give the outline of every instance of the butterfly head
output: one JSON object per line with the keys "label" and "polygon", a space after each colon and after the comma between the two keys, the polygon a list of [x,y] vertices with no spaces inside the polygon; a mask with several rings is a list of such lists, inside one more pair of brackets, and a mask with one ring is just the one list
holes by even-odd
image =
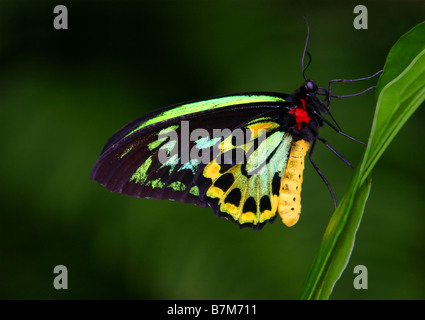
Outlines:
{"label": "butterfly head", "polygon": [[[328,108],[324,103],[328,102],[328,91],[324,88],[317,85],[314,80],[308,79],[306,79],[304,85],[300,89],[300,93],[307,99],[308,99],[313,102],[313,104],[316,110],[320,112],[325,114],[329,113],[329,109]],[[317,96],[325,96],[324,100],[319,99]]]}
{"label": "butterfly head", "polygon": [[318,87],[316,83],[313,80],[309,79],[305,82],[304,86],[306,93],[312,95],[310,94],[316,95],[318,92]]}

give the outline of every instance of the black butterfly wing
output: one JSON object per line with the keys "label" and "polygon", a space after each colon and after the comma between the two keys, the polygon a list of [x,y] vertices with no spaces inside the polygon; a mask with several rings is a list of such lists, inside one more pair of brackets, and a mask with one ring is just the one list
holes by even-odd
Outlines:
{"label": "black butterfly wing", "polygon": [[[212,208],[218,216],[225,216],[243,226],[261,227],[266,221],[274,219],[277,205],[277,197],[282,176],[292,143],[292,138],[285,128],[282,117],[290,103],[284,100],[289,96],[274,94],[255,93],[220,97],[165,108],[137,119],[120,130],[108,141],[90,176],[111,191],[137,197],[175,200]],[[231,133],[238,129],[242,129],[249,133],[243,142],[235,142]],[[259,150],[267,145],[269,150],[258,164],[254,164],[253,159],[258,156]],[[242,156],[243,161],[234,156],[238,151]],[[258,134],[259,129],[264,129],[264,138]],[[216,131],[220,131],[222,135],[218,136]]]}

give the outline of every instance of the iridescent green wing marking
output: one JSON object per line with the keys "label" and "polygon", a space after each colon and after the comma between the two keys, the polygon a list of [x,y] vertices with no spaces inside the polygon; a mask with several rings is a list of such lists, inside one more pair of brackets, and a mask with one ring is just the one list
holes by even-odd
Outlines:
{"label": "iridescent green wing marking", "polygon": [[[212,117],[217,114],[226,109],[237,110],[258,108],[264,106],[266,110],[273,108],[277,108],[283,104],[287,104],[286,99],[291,96],[286,94],[262,92],[248,93],[216,97],[178,104],[163,108],[140,117],[129,123],[113,135],[107,142],[102,150],[102,154],[109,149],[116,143],[123,143],[126,137],[135,137],[159,127],[164,128],[176,120],[184,120],[191,117],[201,116],[205,117],[209,116]],[[216,128],[226,128],[227,119],[220,119],[221,123],[216,121]],[[206,121],[211,118],[205,118]]]}
{"label": "iridescent green wing marking", "polygon": [[[126,126],[109,139],[92,171],[91,177],[112,191],[143,198],[168,199],[192,203],[205,207],[211,207],[218,216],[225,216],[242,226],[261,227],[265,222],[274,218],[276,214],[277,198],[281,177],[287,160],[292,138],[284,129],[284,124],[280,122],[282,111],[290,105],[285,101],[286,95],[263,93],[249,93],[208,99],[177,105],[162,109],[137,119]],[[230,154],[239,152],[242,156],[243,161],[228,161]],[[232,134],[238,130],[244,133],[243,139],[239,140]]]}

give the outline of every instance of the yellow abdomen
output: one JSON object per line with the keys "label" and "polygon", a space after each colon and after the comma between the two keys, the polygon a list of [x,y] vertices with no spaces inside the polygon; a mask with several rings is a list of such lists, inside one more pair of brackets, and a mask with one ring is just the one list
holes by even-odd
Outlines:
{"label": "yellow abdomen", "polygon": [[294,225],[298,221],[301,210],[301,187],[303,179],[304,162],[306,154],[310,146],[310,143],[304,140],[299,140],[294,143],[291,149],[286,167],[281,181],[281,185],[279,194],[278,211],[284,224],[289,227]]}

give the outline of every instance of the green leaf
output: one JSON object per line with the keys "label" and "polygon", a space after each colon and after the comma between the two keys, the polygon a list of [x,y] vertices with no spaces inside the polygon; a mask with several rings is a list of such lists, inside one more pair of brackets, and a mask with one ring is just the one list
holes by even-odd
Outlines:
{"label": "green leaf", "polygon": [[371,186],[371,175],[373,168],[387,147],[409,118],[425,99],[425,41],[425,21],[401,37],[393,47],[388,55],[384,69],[377,86],[377,93],[378,99],[371,131],[367,146],[361,164],[358,168],[348,190],[343,197],[337,209],[332,216],[324,235],[318,252],[308,272],[301,296],[302,299],[328,299],[337,281],[343,273],[351,255],[360,223]]}
{"label": "green leaf", "polygon": [[308,273],[301,299],[327,299],[330,295],[336,282],[342,274],[347,264],[353,248],[355,237],[370,190],[371,186],[371,179],[359,186],[354,186],[355,180],[353,180],[352,185],[341,201],[337,209],[333,215],[324,234],[319,252],[316,256]]}
{"label": "green leaf", "polygon": [[425,27],[425,22],[422,22],[402,36],[389,52],[384,69],[384,73],[380,78],[378,82],[376,96],[378,97],[379,92],[391,81],[404,71],[417,55],[417,53],[425,49],[425,41],[417,41],[423,36]]}

